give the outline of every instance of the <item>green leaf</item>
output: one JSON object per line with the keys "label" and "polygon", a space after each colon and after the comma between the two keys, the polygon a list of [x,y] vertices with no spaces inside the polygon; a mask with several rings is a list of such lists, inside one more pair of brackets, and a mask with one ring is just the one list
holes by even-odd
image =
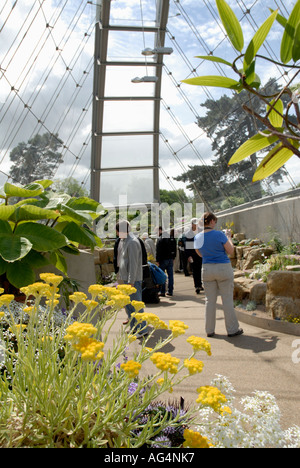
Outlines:
{"label": "green leaf", "polygon": [[34,181],[34,182],[39,184],[43,186],[44,189],[48,188],[50,186],[54,183],[54,181],[47,179],[43,179],[45,180],[38,180]]}
{"label": "green leaf", "polygon": [[235,49],[241,52],[244,46],[244,39],[242,29],[238,20],[235,14],[225,0],[216,0],[217,6],[221,20],[231,42]]}
{"label": "green leaf", "polygon": [[87,213],[77,211],[64,204],[61,204],[58,208],[61,212],[62,216],[60,220],[62,223],[64,220],[68,220],[77,222],[80,224],[86,224],[92,227],[92,220],[91,216]]}
{"label": "green leaf", "polygon": [[18,197],[34,197],[39,195],[44,192],[44,189],[42,185],[37,183],[33,183],[25,186],[23,186],[19,184],[14,185],[7,182],[4,186],[4,190],[7,195],[11,197],[13,196]]}
{"label": "green leaf", "polygon": [[[274,106],[274,107],[269,114],[268,118],[269,118],[270,123],[276,128],[282,127],[283,121],[283,115],[284,105],[282,100],[280,98],[275,104],[275,100],[276,99],[272,100],[270,104]],[[267,111],[268,111],[272,108],[269,106],[267,106]],[[274,109],[276,109],[281,115],[278,114]]]}
{"label": "green leaf", "polygon": [[[284,27],[282,28],[285,28],[287,21],[287,19],[281,15],[279,13],[276,18],[277,22],[282,26]],[[274,10],[270,8],[269,9],[272,14],[275,10]]]}
{"label": "green leaf", "polygon": [[4,274],[6,271],[9,264],[0,257],[0,275]]}
{"label": "green leaf", "polygon": [[86,229],[80,226],[73,222],[71,222],[63,229],[62,233],[71,241],[76,242],[85,246],[93,248],[97,245],[96,241],[92,233],[91,233]]}
{"label": "green leaf", "polygon": [[8,264],[7,268],[6,273],[7,278],[10,283],[17,288],[20,288],[31,284],[35,282],[36,277],[34,271],[28,263],[24,261],[19,261],[14,263]]}
{"label": "green leaf", "polygon": [[1,236],[0,241],[0,254],[3,259],[7,262],[14,262],[24,257],[28,254],[32,247],[31,242],[26,238],[22,237],[18,235],[10,234],[12,235],[6,234]]}
{"label": "green leaf", "polygon": [[55,252],[51,252],[50,255],[50,262],[59,270],[65,274],[67,274],[67,264],[65,259],[63,255],[57,251]]}
{"label": "green leaf", "polygon": [[1,220],[0,221],[0,237],[5,234],[12,235],[12,229],[10,225],[7,221]]}
{"label": "green leaf", "polygon": [[13,214],[15,210],[15,206],[11,205],[6,205],[2,204],[1,206],[0,204],[0,220],[8,220]]}
{"label": "green leaf", "polygon": [[264,137],[262,134],[257,134],[249,139],[242,145],[239,148],[234,154],[230,160],[228,164],[231,165],[239,162],[243,160],[249,156],[269,146],[278,140],[278,136],[273,136],[268,132],[266,132]]}
{"label": "green leaf", "polygon": [[98,202],[90,198],[86,197],[81,197],[79,198],[72,198],[65,204],[69,207],[75,210],[86,211],[92,211],[96,212],[102,209],[102,205]]}
{"label": "green leaf", "polygon": [[53,219],[60,217],[60,213],[58,213],[53,210],[49,210],[45,209],[32,205],[21,205],[16,208],[14,212],[10,217],[9,220],[15,222],[34,220]]}
{"label": "green leaf", "polygon": [[28,222],[23,224],[18,225],[15,232],[20,236],[26,237],[32,244],[34,250],[36,250],[39,252],[46,252],[58,249],[66,245],[67,245],[68,241],[66,237],[52,228],[41,224]]}
{"label": "green leaf", "polygon": [[285,64],[291,60],[293,56],[293,48],[296,32],[300,19],[300,0],[298,0],[293,9],[290,16],[287,21],[281,44],[281,49],[280,53],[281,57],[281,61]]}
{"label": "green leaf", "polygon": [[296,31],[293,45],[292,54],[293,61],[296,62],[300,59],[300,23],[299,23],[296,29]]}
{"label": "green leaf", "polygon": [[253,182],[259,181],[264,179],[270,176],[284,165],[295,153],[291,150],[283,147],[281,142],[268,153],[268,154],[262,161],[254,174],[253,178]]}
{"label": "green leaf", "polygon": [[237,90],[241,90],[242,86],[239,82],[230,78],[218,76],[200,76],[202,77],[197,77],[184,80],[182,80],[182,82],[187,84],[200,86],[204,86],[219,87]]}
{"label": "green leaf", "polygon": [[220,63],[222,63],[231,67],[232,67],[232,64],[229,62],[221,58],[217,57],[215,57],[210,55],[208,56],[197,56],[194,58],[199,58],[205,60]]}
{"label": "green leaf", "polygon": [[253,37],[248,46],[244,58],[244,71],[250,66],[256,55],[258,51],[262,45],[268,34],[276,18],[278,12],[276,9],[271,15],[263,24],[258,30]]}

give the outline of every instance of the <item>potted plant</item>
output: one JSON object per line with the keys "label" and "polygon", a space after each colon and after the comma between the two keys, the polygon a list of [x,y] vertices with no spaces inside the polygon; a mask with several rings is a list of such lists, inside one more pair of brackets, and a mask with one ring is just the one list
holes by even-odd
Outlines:
{"label": "potted plant", "polygon": [[[35,281],[35,269],[51,264],[63,273],[67,275],[67,266],[64,253],[79,255],[79,244],[93,250],[95,246],[102,246],[102,242],[92,230],[94,220],[98,217],[102,207],[99,203],[87,197],[72,197],[65,193],[56,193],[49,189],[54,181],[48,180],[39,180],[26,185],[6,183],[0,190],[0,198],[3,202],[0,206],[0,282],[6,292],[15,293],[18,289]],[[16,203],[10,204],[13,196],[18,198]]]}

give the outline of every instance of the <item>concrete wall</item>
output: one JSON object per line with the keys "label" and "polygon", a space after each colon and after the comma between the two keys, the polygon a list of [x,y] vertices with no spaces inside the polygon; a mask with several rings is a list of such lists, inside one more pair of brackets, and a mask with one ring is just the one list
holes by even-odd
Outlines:
{"label": "concrete wall", "polygon": [[220,214],[216,213],[218,220],[219,228],[227,222],[234,222],[233,230],[236,232],[244,232],[247,238],[259,238],[264,242],[269,241],[272,236],[269,232],[269,228],[276,232],[285,245],[294,242],[300,242],[300,196],[288,199],[282,200],[258,206],[240,210],[233,213]]}

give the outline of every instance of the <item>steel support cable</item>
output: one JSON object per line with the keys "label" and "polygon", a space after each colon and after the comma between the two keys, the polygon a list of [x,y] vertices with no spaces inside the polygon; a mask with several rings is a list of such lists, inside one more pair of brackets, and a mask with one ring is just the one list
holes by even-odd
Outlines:
{"label": "steel support cable", "polygon": [[2,8],[0,10],[0,16],[1,16],[6,7],[10,0],[5,0],[7,1],[3,2]]}
{"label": "steel support cable", "polygon": [[10,11],[3,24],[1,28],[0,29],[0,33],[1,33],[6,24],[10,17],[14,9],[15,8],[18,1],[19,0],[15,0],[15,1],[12,6]]}

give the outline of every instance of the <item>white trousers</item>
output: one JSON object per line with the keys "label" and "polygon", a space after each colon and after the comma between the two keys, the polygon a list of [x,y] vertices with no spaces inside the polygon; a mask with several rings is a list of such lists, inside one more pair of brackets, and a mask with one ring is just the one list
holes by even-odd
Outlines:
{"label": "white trousers", "polygon": [[233,300],[234,276],[231,263],[226,264],[203,264],[202,271],[202,276],[206,299],[206,333],[210,334],[215,332],[216,320],[216,308],[218,295],[220,294],[222,299],[227,334],[233,334],[237,332],[239,328],[239,325],[234,308]]}

